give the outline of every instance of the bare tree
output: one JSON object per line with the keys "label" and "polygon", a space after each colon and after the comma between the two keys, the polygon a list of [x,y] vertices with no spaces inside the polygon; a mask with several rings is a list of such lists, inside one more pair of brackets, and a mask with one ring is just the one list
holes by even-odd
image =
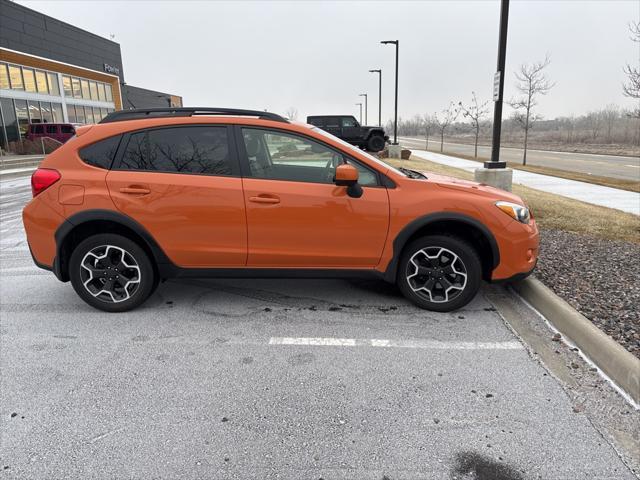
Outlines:
{"label": "bare tree", "polygon": [[512,99],[509,103],[515,111],[513,117],[524,131],[524,148],[522,165],[526,165],[526,160],[528,137],[529,131],[537,120],[543,118],[533,112],[537,102],[538,96],[547,94],[555,84],[546,77],[544,70],[550,63],[550,57],[547,55],[544,61],[521,65],[520,70],[514,73],[517,80],[516,87],[522,95],[520,98]]}
{"label": "bare tree", "polygon": [[590,131],[592,140],[595,140],[599,134],[601,128],[602,122],[602,116],[601,112],[597,111],[592,111],[594,112],[589,112],[585,118],[585,122],[587,127]]}
{"label": "bare tree", "polygon": [[429,139],[433,130],[436,125],[435,120],[434,122],[434,117],[428,114],[424,114],[423,123],[426,144],[424,149],[428,150],[429,144]]}
{"label": "bare tree", "polygon": [[443,152],[444,134],[447,127],[455,121],[459,115],[460,111],[452,101],[450,103],[447,109],[441,112],[442,116],[439,118],[437,113],[434,113],[433,118],[434,123],[440,133],[441,143],[440,148],[440,152]]}
{"label": "bare tree", "polygon": [[[623,69],[628,78],[628,82],[623,85],[623,94],[628,97],[640,100],[640,48],[638,48],[639,56],[638,63],[634,66],[628,63]],[[636,22],[631,22],[629,25],[629,29],[631,33],[631,40],[637,43],[640,43],[640,21]],[[635,108],[631,110],[630,116],[636,118],[640,118],[640,105],[637,104]]]}
{"label": "bare tree", "polygon": [[606,142],[611,144],[612,140],[612,132],[614,125],[616,121],[620,116],[619,107],[614,104],[608,104],[601,112],[601,116],[604,122],[606,130]]}
{"label": "bare tree", "polygon": [[488,100],[480,104],[479,105],[475,92],[472,92],[472,100],[470,106],[464,106],[462,102],[458,103],[464,117],[470,119],[475,131],[475,146],[474,157],[477,158],[478,140],[482,119],[489,113],[488,104]]}
{"label": "bare tree", "polygon": [[286,116],[289,120],[296,120],[298,116],[298,110],[294,107],[290,107],[286,110],[285,114]]}

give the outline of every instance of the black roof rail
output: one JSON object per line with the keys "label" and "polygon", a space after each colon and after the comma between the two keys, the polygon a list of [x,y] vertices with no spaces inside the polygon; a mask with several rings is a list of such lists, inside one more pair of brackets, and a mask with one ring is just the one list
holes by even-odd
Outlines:
{"label": "black roof rail", "polygon": [[219,115],[242,116],[250,116],[273,121],[289,123],[287,119],[277,114],[263,111],[226,108],[196,107],[176,107],[174,108],[157,108],[141,109],[121,110],[110,113],[102,119],[99,123],[109,123],[121,121],[151,118],[166,117],[190,117],[196,115]]}

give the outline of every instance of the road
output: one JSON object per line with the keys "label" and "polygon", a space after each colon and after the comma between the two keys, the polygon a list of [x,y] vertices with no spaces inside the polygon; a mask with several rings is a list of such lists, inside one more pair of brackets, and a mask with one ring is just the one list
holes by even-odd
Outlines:
{"label": "road", "polygon": [[[531,356],[494,309],[486,291],[463,310],[449,314],[427,313],[408,304],[395,289],[383,283],[322,280],[167,281],[141,309],[124,314],[104,314],[84,305],[69,286],[33,266],[21,226],[20,210],[29,197],[28,178],[18,178],[1,183],[0,342],[1,387],[0,392],[0,471],[6,479],[85,478],[195,478],[362,479],[473,478],[484,479],[635,478],[591,419],[579,411],[584,403]],[[602,398],[606,385],[568,348],[551,342],[551,355],[570,371],[560,353],[574,356],[595,395]],[[630,413],[625,405],[605,409]],[[553,335],[542,324],[547,340]]]}
{"label": "road", "polygon": [[[640,158],[632,157],[564,152],[556,152],[537,150],[527,150],[527,165],[541,166],[606,177],[629,180],[640,180]],[[453,153],[474,156],[474,146],[472,145],[444,142],[444,153]],[[522,149],[516,148],[501,148],[500,152],[501,160],[518,163],[522,162]],[[409,147],[425,149],[425,138],[399,137],[400,143]],[[491,148],[487,146],[478,146],[478,153],[480,157],[491,158]],[[429,142],[430,150],[439,151],[439,142],[434,139]]]}

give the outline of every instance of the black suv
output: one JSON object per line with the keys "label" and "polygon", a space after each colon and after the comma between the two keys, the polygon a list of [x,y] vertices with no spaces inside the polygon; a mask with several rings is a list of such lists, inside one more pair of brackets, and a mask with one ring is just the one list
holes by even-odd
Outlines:
{"label": "black suv", "polygon": [[385,133],[383,127],[367,126],[361,126],[357,120],[352,115],[324,115],[320,116],[307,116],[307,123],[318,127],[345,141],[357,146],[373,152],[378,152],[383,150],[389,137]]}

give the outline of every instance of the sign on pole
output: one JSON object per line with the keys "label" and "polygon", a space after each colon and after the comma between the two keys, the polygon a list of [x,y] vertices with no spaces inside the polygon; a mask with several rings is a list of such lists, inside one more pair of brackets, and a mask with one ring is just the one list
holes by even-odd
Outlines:
{"label": "sign on pole", "polygon": [[495,72],[494,76],[493,89],[493,101],[495,102],[500,100],[500,86],[501,72],[499,72],[501,71]]}

